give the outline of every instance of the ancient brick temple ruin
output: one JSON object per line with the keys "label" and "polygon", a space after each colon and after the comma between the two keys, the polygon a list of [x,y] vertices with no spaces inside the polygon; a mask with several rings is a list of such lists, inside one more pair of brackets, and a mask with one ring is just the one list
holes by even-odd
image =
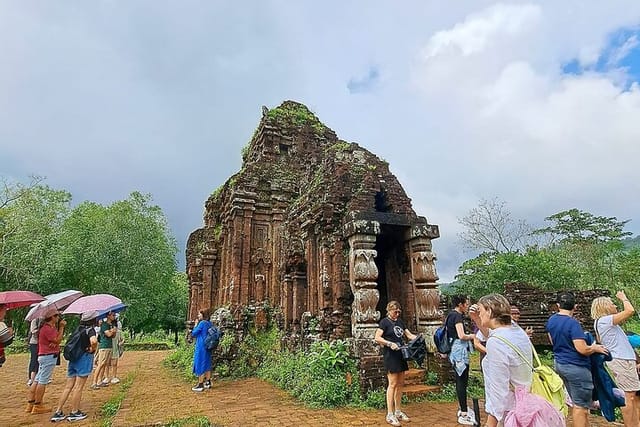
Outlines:
{"label": "ancient brick temple ruin", "polygon": [[357,144],[342,141],[302,104],[288,101],[270,111],[263,106],[263,116],[249,144],[243,151],[243,167],[208,198],[205,205],[204,226],[190,234],[187,246],[187,268],[190,289],[189,316],[194,319],[199,309],[211,307],[240,307],[265,301],[282,309],[282,325],[287,333],[300,334],[304,318],[317,318],[319,336],[326,339],[350,338],[365,373],[362,380],[371,386],[384,380],[380,351],[373,341],[374,332],[389,300],[398,300],[403,306],[402,318],[410,329],[430,335],[442,320],[432,240],[440,236],[438,227],[415,213],[408,197],[386,162]]}

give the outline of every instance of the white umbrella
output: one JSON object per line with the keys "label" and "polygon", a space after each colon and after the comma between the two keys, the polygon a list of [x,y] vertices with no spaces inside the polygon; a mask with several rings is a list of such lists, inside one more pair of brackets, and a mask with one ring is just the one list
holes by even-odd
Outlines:
{"label": "white umbrella", "polygon": [[31,321],[38,318],[45,318],[56,313],[72,303],[83,295],[82,291],[72,290],[67,290],[61,292],[45,296],[45,300],[37,304],[29,310],[25,318],[26,321]]}

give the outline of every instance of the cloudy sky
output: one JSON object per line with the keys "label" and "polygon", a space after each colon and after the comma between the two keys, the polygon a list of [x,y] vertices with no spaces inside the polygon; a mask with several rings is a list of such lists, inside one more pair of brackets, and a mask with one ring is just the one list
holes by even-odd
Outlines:
{"label": "cloudy sky", "polygon": [[356,142],[388,161],[414,203],[415,210],[440,228],[442,237],[434,242],[441,282],[451,281],[461,261],[473,255],[460,248],[458,221],[483,198],[504,200],[513,216],[541,226],[545,216],[574,207],[596,214],[632,220],[626,230],[640,234],[640,87],[640,4],[637,0],[509,2],[470,1],[243,1],[75,1],[57,2],[0,0],[0,177],[26,183],[30,174],[45,176],[50,187],[71,191],[76,203],[88,200],[106,204],[126,198],[133,191],[149,192],[164,211],[181,246],[180,263],[188,233],[201,226],[205,198],[241,167],[241,148],[248,142],[261,117],[261,106],[275,107],[288,98],[304,103],[344,140]]}

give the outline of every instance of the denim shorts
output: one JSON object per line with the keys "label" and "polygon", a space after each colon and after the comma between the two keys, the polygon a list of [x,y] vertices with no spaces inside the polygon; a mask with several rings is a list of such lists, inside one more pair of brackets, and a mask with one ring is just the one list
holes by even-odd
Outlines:
{"label": "denim shorts", "polygon": [[53,370],[56,365],[58,356],[57,354],[48,354],[39,356],[38,355],[38,360],[39,368],[35,378],[35,382],[45,385],[49,383],[53,374]]}
{"label": "denim shorts", "polygon": [[88,377],[92,370],[93,366],[93,354],[85,352],[79,359],[73,362],[69,362],[67,372],[67,377]]}
{"label": "denim shorts", "polygon": [[573,403],[577,406],[584,408],[590,408],[592,401],[593,381],[591,372],[589,368],[584,367],[572,364],[562,364],[556,363],[555,368],[557,372],[563,380],[568,393]]}

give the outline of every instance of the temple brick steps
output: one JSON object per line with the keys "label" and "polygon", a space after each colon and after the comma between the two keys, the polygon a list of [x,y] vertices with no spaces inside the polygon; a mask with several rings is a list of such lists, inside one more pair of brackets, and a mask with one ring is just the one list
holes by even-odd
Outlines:
{"label": "temple brick steps", "polygon": [[424,384],[426,373],[426,369],[420,369],[411,368],[405,375],[405,384],[403,388],[403,392],[409,399],[424,397],[429,393],[440,392],[440,386],[434,385],[428,385]]}

